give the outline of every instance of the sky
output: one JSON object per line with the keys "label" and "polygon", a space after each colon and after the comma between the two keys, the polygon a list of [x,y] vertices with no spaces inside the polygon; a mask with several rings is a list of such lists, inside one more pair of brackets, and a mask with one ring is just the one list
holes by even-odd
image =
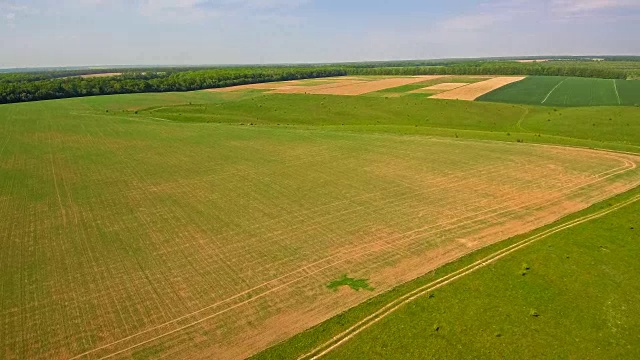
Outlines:
{"label": "sky", "polygon": [[640,0],[503,0],[489,1],[467,0],[424,1],[412,0],[0,0],[0,67],[80,66],[85,65],[162,65],[304,63],[381,60],[540,55],[640,55]]}

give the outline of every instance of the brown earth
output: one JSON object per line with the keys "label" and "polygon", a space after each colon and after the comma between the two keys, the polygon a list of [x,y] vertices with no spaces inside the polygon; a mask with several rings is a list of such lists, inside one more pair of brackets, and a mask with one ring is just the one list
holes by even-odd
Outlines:
{"label": "brown earth", "polygon": [[416,92],[434,90],[442,91],[451,90],[462,87],[470,84],[466,83],[441,83],[435,85],[416,90],[415,90],[411,92]]}
{"label": "brown earth", "polygon": [[204,91],[217,92],[230,92],[246,90],[265,90],[278,89],[283,87],[296,85],[301,82],[297,80],[292,80],[294,81],[282,82],[262,83],[241,85],[221,88],[208,89]]}
{"label": "brown earth", "polygon": [[497,77],[484,81],[468,85],[467,86],[444,92],[430,97],[436,99],[440,99],[463,100],[472,101],[485,94],[511,83],[519,81],[526,77],[513,77]]}
{"label": "brown earth", "polygon": [[309,91],[306,93],[313,94],[338,95],[344,95],[355,96],[405,85],[441,78],[443,76],[414,76],[416,77],[400,78],[393,78],[371,81],[351,84],[347,86],[343,86],[331,88],[319,89]]}
{"label": "brown earth", "polygon": [[317,85],[305,86],[285,87],[271,91],[268,93],[281,94],[317,94],[327,90],[335,89],[343,87],[366,83],[365,81],[357,80],[343,80],[332,83]]}

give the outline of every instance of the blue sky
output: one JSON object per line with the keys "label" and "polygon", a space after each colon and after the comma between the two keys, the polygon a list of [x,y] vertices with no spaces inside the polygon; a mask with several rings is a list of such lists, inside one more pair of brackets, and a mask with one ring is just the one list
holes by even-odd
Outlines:
{"label": "blue sky", "polygon": [[640,55],[640,0],[499,0],[495,1],[461,0],[427,1],[405,0],[76,0],[0,0],[0,67],[142,64],[197,64],[327,62],[372,60],[564,54],[568,55],[633,54]]}

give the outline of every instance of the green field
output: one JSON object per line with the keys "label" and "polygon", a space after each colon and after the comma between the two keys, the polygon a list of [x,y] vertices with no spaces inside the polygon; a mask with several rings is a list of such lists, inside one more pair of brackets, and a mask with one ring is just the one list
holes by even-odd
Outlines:
{"label": "green field", "polygon": [[640,81],[632,80],[591,79],[567,77],[543,77],[537,76],[527,78],[521,81],[510,84],[480,97],[477,101],[484,101],[551,106],[611,106],[622,105],[635,106],[640,104]]}
{"label": "green field", "polygon": [[[541,226],[637,185],[640,175],[634,156],[536,145],[532,143],[593,147],[640,153],[640,109],[633,107],[561,108],[479,102],[439,101],[415,97],[387,98],[196,92],[107,96],[0,106],[0,215],[7,220],[0,225],[0,346],[2,358],[140,358],[241,357],[250,355],[329,318],[326,322],[258,356],[264,358],[293,358],[306,353],[398,296],[530,235],[522,235],[478,251],[431,273],[434,268],[476,249]],[[603,354],[617,344],[621,355],[631,354],[638,335],[631,330],[638,324],[636,246],[636,204],[538,242],[402,308],[330,354],[336,357],[379,357],[393,352],[410,356],[437,354],[465,357],[472,352],[508,358],[524,347],[559,343],[543,356],[563,357],[569,354]],[[588,214],[609,206],[601,202],[583,213]],[[409,346],[433,352],[402,353]],[[601,349],[581,346],[584,340],[600,344]],[[629,193],[608,202],[615,205],[633,194]],[[468,343],[470,350],[452,345]]]}

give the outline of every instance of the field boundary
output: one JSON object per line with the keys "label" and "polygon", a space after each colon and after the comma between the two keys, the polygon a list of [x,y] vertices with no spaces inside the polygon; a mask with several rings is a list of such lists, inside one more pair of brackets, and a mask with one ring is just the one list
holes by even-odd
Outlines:
{"label": "field boundary", "polygon": [[297,360],[318,359],[339,347],[361,332],[415,299],[450,283],[495,262],[500,259],[526,246],[559,232],[598,218],[602,217],[610,213],[632,204],[640,200],[640,195],[637,195],[632,198],[615,205],[592,214],[587,215],[556,226],[537,234],[522,240],[483,258],[452,273],[401,296],[352,326],[323,344],[298,358]]}

